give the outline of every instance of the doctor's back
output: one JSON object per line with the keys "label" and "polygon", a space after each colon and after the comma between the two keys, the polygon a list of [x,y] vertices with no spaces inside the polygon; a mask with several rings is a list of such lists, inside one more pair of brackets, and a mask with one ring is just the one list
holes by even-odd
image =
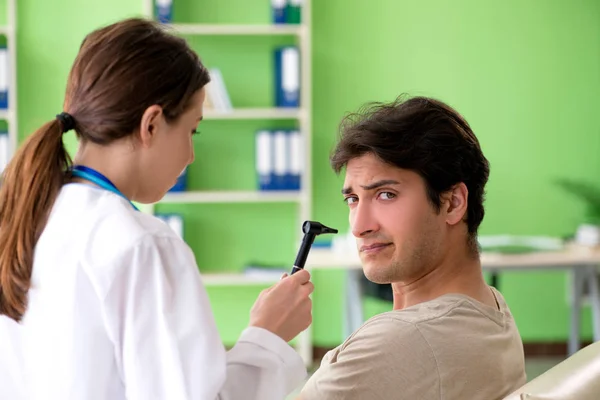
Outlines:
{"label": "doctor's back", "polygon": [[[198,278],[193,274],[194,258],[170,228],[159,220],[134,210],[128,202],[113,193],[74,182],[64,186],[57,199],[47,225],[36,246],[27,309],[20,326],[21,363],[25,387],[32,399],[56,398],[83,399],[128,399],[120,376],[127,376],[131,381],[151,387],[165,378],[151,375],[136,377],[127,375],[136,371],[134,363],[152,364],[173,362],[168,357],[174,355],[168,347],[176,345],[157,337],[145,337],[142,328],[180,318],[193,318],[211,325],[211,316],[202,312],[201,304],[208,308],[208,301],[197,296]],[[156,315],[161,312],[170,314],[172,297],[170,283],[188,296],[184,300],[189,303],[190,315]],[[211,371],[201,365],[195,365],[198,376],[216,384],[222,371]],[[216,366],[223,360],[224,352],[213,350]],[[181,377],[173,370],[173,391],[182,386],[175,381]],[[158,386],[157,398],[169,398],[161,393]],[[217,344],[217,336],[206,339]],[[156,372],[162,371],[164,366],[156,365]],[[170,326],[163,326],[166,334]]]}
{"label": "doctor's back", "polygon": [[[193,136],[202,117],[205,87],[210,78],[206,69],[184,40],[166,32],[158,23],[132,18],[98,29],[85,37],[69,76],[63,111],[30,136],[5,169],[0,190],[0,399],[121,400],[282,399],[301,383],[307,373],[302,359],[287,343],[310,323],[312,284],[307,270],[287,277],[262,293],[250,313],[250,322],[233,349],[226,352],[220,340],[193,253],[174,231],[158,218],[139,212],[130,200],[149,204],[160,200],[194,158]],[[80,141],[77,153],[72,161],[63,146],[62,134],[73,129]]]}

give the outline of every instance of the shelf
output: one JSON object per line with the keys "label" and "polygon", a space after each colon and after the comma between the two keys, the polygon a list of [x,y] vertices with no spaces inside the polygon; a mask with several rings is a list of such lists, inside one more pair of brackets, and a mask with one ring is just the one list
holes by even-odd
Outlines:
{"label": "shelf", "polygon": [[0,25],[0,35],[8,35],[12,33],[13,31],[12,26],[2,25]]}
{"label": "shelf", "polygon": [[301,117],[302,110],[297,108],[242,108],[238,109],[234,109],[230,111],[217,111],[213,109],[204,109],[204,119],[208,120],[211,119],[217,119],[221,120],[228,119],[246,120],[257,119],[297,119]]}
{"label": "shelf", "polygon": [[169,24],[165,25],[179,34],[198,35],[299,35],[304,28],[300,25],[267,25],[246,25],[216,24]]}
{"label": "shelf", "polygon": [[[311,0],[303,0],[301,11],[301,24],[276,24],[270,20],[256,21],[238,19],[239,10],[234,7],[209,7],[202,24],[189,16],[183,21],[177,19],[162,25],[166,31],[190,41],[190,45],[205,47],[206,54],[214,52],[222,53],[224,65],[219,65],[218,59],[213,67],[221,69],[224,78],[230,74],[243,73],[247,67],[263,68],[262,61],[273,58],[273,46],[293,45],[299,48],[299,71],[294,71],[299,78],[300,103],[295,103],[296,107],[279,107],[277,101],[239,102],[231,95],[238,91],[260,90],[264,83],[260,80],[255,82],[224,82],[229,95],[229,101],[207,101],[203,110],[203,119],[212,126],[254,132],[258,129],[273,130],[294,128],[300,132],[307,145],[311,144],[313,101]],[[265,209],[268,214],[274,208],[284,207],[286,217],[293,218],[296,222],[309,220],[312,213],[312,165],[311,146],[307,146],[300,158],[303,170],[301,191],[260,191],[254,182],[242,188],[208,188],[201,190],[197,187],[184,192],[169,192],[159,201],[144,208],[151,214],[163,212],[181,213],[184,217],[190,209],[213,207],[218,214],[240,211],[235,209],[255,208],[257,212]],[[200,273],[204,285],[215,291],[234,291],[249,288],[261,290],[280,281],[282,274],[236,268],[226,256],[222,262],[207,269],[201,268]],[[307,368],[312,362],[312,335],[310,327],[299,334],[295,345]],[[256,49],[261,58],[252,57],[246,61],[257,65],[246,65],[233,56],[248,44],[258,44]],[[145,17],[156,21],[156,0],[143,0]],[[192,250],[200,252],[210,246],[221,246],[226,251],[231,250],[217,240],[211,240],[205,243],[193,243]],[[184,222],[191,235],[202,228],[192,219]],[[276,89],[276,70],[269,68],[264,74]],[[226,145],[229,136],[223,134],[219,141]],[[255,171],[243,179],[254,181]],[[293,239],[295,245],[301,239],[301,231]],[[248,151],[251,157],[255,152],[255,146],[249,146]],[[214,108],[213,104],[229,106]],[[239,169],[249,167],[239,164]],[[227,21],[228,16],[237,19]],[[247,225],[251,221],[240,221]],[[288,223],[282,219],[281,224]],[[266,46],[262,41],[267,40]]]}
{"label": "shelf", "polygon": [[165,204],[184,203],[258,203],[281,202],[300,202],[301,198],[300,192],[296,191],[202,191],[189,191],[187,192],[177,192],[167,193],[159,203]]}
{"label": "shelf", "polygon": [[7,121],[12,119],[13,113],[11,109],[0,109],[0,120],[5,120]]}
{"label": "shelf", "polygon": [[261,285],[271,285],[279,281],[281,277],[279,276],[251,276],[240,273],[201,273],[201,279],[206,286],[238,286]]}

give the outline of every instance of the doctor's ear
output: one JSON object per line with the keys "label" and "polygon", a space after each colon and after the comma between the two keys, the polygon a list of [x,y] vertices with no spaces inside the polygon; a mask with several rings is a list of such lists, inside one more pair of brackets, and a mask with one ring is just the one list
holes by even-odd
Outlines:
{"label": "doctor's ear", "polygon": [[156,105],[152,105],[146,109],[142,116],[139,128],[139,139],[143,147],[148,147],[151,143],[155,136],[159,128],[165,123],[163,111],[161,106]]}
{"label": "doctor's ear", "polygon": [[461,182],[453,186],[448,192],[444,194],[444,201],[442,205],[445,209],[446,215],[446,222],[451,225],[455,225],[464,219],[467,213],[468,201],[468,190],[465,184]]}

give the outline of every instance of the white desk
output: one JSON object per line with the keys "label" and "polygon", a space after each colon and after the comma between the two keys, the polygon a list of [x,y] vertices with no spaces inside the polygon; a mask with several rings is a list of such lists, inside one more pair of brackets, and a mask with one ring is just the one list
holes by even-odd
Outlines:
{"label": "white desk", "polygon": [[[580,348],[580,332],[581,314],[584,285],[588,285],[592,309],[593,327],[593,341],[600,341],[600,298],[599,281],[600,249],[591,249],[572,246],[560,251],[548,251],[514,255],[486,253],[482,253],[481,258],[482,268],[493,272],[502,270],[521,271],[539,271],[555,269],[559,269],[572,272],[572,283],[573,301],[571,305],[570,332],[568,347],[569,356],[573,354]],[[343,269],[347,270],[346,293],[345,330],[346,337],[355,330],[364,322],[362,308],[362,295],[360,287],[360,281],[362,274],[362,268],[360,260],[356,255],[338,255],[328,249],[313,248],[309,254],[305,267],[310,270],[323,269]]]}

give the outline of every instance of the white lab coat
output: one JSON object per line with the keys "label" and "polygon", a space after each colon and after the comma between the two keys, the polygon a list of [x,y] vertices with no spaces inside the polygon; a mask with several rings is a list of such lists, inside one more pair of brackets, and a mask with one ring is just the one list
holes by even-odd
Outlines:
{"label": "white lab coat", "polygon": [[[161,220],[133,209],[127,201],[111,192],[83,184],[73,184],[63,186],[47,225],[36,247],[28,310],[20,326],[16,327],[3,320],[0,324],[0,337],[12,336],[11,347],[18,348],[10,358],[0,357],[0,371],[21,371],[22,383],[11,379],[13,390],[24,390],[26,399],[95,400],[187,400],[240,399],[280,400],[301,384],[306,375],[302,359],[286,342],[268,331],[258,328],[246,328],[233,350],[226,352],[220,340],[193,253],[185,243]],[[5,394],[0,386],[0,399],[14,399]]]}
{"label": "white lab coat", "polygon": [[21,399],[25,398],[23,391],[25,386],[23,381],[22,368],[22,358],[19,352],[20,346],[19,326],[12,320],[4,316],[0,316],[0,399]]}

